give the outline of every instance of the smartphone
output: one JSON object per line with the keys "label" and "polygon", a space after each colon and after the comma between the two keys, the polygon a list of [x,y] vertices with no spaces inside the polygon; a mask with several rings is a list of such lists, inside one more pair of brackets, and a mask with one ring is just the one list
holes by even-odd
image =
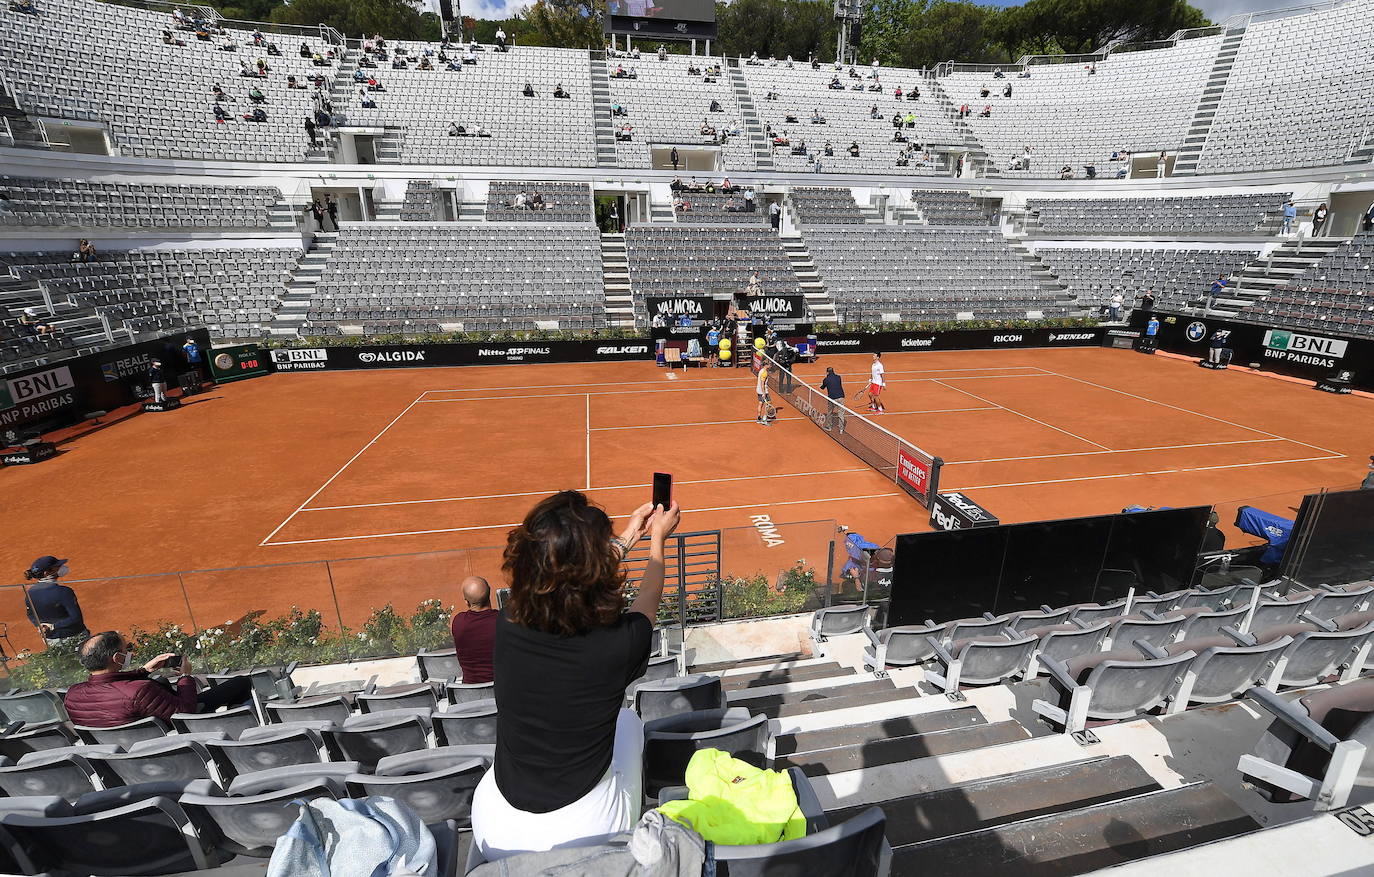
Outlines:
{"label": "smartphone", "polygon": [[672,499],[672,476],[668,473],[655,472],[653,478],[653,489],[652,504],[656,507],[660,507],[666,511],[670,507]]}
{"label": "smartphone", "polygon": [[183,661],[183,657],[179,655],[172,655],[171,657],[165,660],[161,666],[164,668],[175,668],[180,666]]}

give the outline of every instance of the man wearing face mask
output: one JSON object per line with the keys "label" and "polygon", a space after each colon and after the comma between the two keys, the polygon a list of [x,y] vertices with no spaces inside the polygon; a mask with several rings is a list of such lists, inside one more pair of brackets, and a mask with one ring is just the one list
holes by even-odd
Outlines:
{"label": "man wearing face mask", "polygon": [[[72,721],[77,725],[106,728],[121,725],[151,716],[166,722],[176,713],[212,712],[222,706],[237,706],[250,698],[251,682],[247,676],[230,679],[199,693],[188,659],[172,654],[159,655],[140,667],[134,664],[132,643],[119,632],[107,631],[90,636],[79,649],[79,661],[91,673],[88,681],[72,685],[65,696],[65,706]],[[150,677],[151,671],[171,668],[180,674],[174,684]]]}
{"label": "man wearing face mask", "polygon": [[51,645],[68,638],[90,636],[74,591],[69,587],[59,584],[57,580],[68,573],[67,560],[47,555],[35,560],[29,569],[25,571],[25,578],[33,582],[25,588],[25,601],[28,618],[39,630],[46,642]]}

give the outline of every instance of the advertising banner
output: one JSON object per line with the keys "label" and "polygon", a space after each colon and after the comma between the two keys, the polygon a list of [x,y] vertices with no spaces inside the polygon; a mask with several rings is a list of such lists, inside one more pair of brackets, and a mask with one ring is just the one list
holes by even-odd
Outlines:
{"label": "advertising banner", "polygon": [[777,320],[788,321],[798,321],[806,319],[807,310],[804,295],[759,295],[745,298],[744,305],[750,314],[761,314]]}
{"label": "advertising banner", "polygon": [[714,299],[709,296],[646,297],[646,306],[649,317],[661,316],[671,318],[685,315],[695,320],[703,320],[711,318],[714,314]]}
{"label": "advertising banner", "polygon": [[1079,328],[975,329],[928,332],[818,333],[818,353],[891,352],[978,349],[997,349],[1102,346],[1105,330],[1095,327]]}
{"label": "advertising banner", "polygon": [[619,361],[651,358],[651,341],[640,338],[579,341],[535,341],[378,346],[347,346],[320,348],[279,348],[270,351],[270,360],[275,371],[286,372],[348,369],[437,367],[534,362],[576,362]]}
{"label": "advertising banner", "polygon": [[[1203,359],[1206,355],[1210,338],[1218,330],[1230,331],[1226,346],[1233,351],[1231,362],[1238,365],[1256,365],[1262,370],[1319,381],[1340,377],[1339,384],[1361,390],[1374,390],[1374,341],[1340,336],[1313,329],[1288,329],[1188,315],[1160,313],[1159,349]],[[1144,324],[1145,316],[1138,313],[1132,317],[1132,326],[1137,329]]]}
{"label": "advertising banner", "polygon": [[77,421],[86,413],[97,410],[110,410],[139,401],[147,392],[147,372],[153,358],[160,359],[169,378],[174,379],[187,368],[180,348],[189,334],[204,351],[210,348],[208,330],[198,330],[102,351],[0,377],[0,445],[11,445],[27,435],[57,428]]}
{"label": "advertising banner", "polygon": [[936,495],[930,506],[930,524],[936,529],[945,531],[986,526],[994,526],[1000,523],[998,518],[960,492],[944,492]]}

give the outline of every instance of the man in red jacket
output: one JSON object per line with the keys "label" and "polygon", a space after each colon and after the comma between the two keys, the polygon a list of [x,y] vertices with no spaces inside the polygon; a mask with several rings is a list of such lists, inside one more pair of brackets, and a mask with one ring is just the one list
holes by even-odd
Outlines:
{"label": "man in red jacket", "polygon": [[[127,638],[114,630],[91,635],[80,647],[79,658],[83,666],[92,672],[88,681],[71,686],[64,699],[67,711],[74,724],[92,727],[113,727],[151,716],[166,722],[176,713],[210,712],[221,706],[239,704],[249,699],[252,684],[248,677],[236,678],[199,693],[188,660],[172,654],[160,655],[140,667],[133,666],[133,648]],[[180,674],[174,685],[150,677],[150,671],[177,666]]]}

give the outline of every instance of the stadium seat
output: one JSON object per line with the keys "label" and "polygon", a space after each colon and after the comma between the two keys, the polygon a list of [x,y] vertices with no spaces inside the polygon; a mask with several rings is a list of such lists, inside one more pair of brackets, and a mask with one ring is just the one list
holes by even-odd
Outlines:
{"label": "stadium seat", "polygon": [[[209,779],[217,781],[224,779],[213,767],[211,755],[203,740],[183,740],[178,735],[146,742],[136,745],[130,752],[90,755],[91,761],[112,773],[125,785],[134,785],[139,783]],[[222,740],[228,738],[221,734]]]}
{"label": "stadium seat", "polygon": [[[425,769],[412,770],[399,761],[391,760],[384,770],[380,764],[373,774],[355,773],[346,778],[347,793],[353,797],[376,795],[392,798],[412,808],[424,823],[429,824],[452,820],[462,829],[471,825],[472,799],[476,787],[489,768],[491,762],[479,757],[460,757],[445,765],[437,766],[432,759],[423,765]],[[442,751],[433,749],[425,755]],[[390,756],[395,759],[405,756]]]}
{"label": "stadium seat", "polygon": [[391,755],[434,747],[434,734],[428,722],[428,711],[423,715],[405,714],[395,711],[352,717],[339,726],[322,731],[326,744],[343,759],[360,762],[363,770],[371,770],[381,758]]}
{"label": "stadium seat", "polygon": [[448,703],[452,705],[459,705],[477,701],[494,699],[494,682],[468,684],[451,682],[446,684],[445,689]]}
{"label": "stadium seat", "polygon": [[14,764],[0,765],[0,792],[13,797],[36,796],[54,796],[74,801],[84,794],[104,788],[104,782],[99,772],[87,758],[71,753],[35,753]]}
{"label": "stadium seat", "polygon": [[724,708],[725,704],[722,692],[721,677],[712,675],[693,675],[679,678],[658,680],[639,684],[633,690],[633,707],[643,720],[647,722],[683,713]]}
{"label": "stadium seat", "polygon": [[447,682],[458,681],[461,677],[462,671],[454,649],[446,649],[437,651],[417,653],[416,658],[419,672],[421,679],[426,681]]}
{"label": "stadium seat", "polygon": [[924,670],[925,681],[948,696],[959,696],[961,686],[998,684],[1014,677],[1029,678],[1036,672],[1030,666],[1039,639],[1032,636],[1015,637],[1005,632],[997,636],[957,641],[940,641],[932,637],[928,638],[934,650],[934,663],[939,666]]}
{"label": "stadium seat", "polygon": [[258,729],[250,729],[244,732],[237,741],[209,742],[205,744],[222,778],[229,779],[240,774],[288,765],[311,764],[329,760],[319,731],[309,729],[268,727]]}
{"label": "stadium seat", "polygon": [[205,820],[218,828],[222,835],[215,840],[219,849],[231,856],[242,855],[258,858],[270,858],[275,843],[294,823],[298,815],[297,801],[309,801],[319,797],[338,799],[345,796],[342,782],[331,775],[302,781],[277,790],[252,795],[232,796],[222,793],[186,793],[180,796],[180,804],[191,817]]}
{"label": "stadium seat", "polygon": [[46,689],[10,692],[0,696],[0,719],[7,725],[14,722],[22,722],[29,726],[68,721],[68,717],[61,697],[56,692]]}
{"label": "stadium seat", "polygon": [[707,748],[717,749],[759,767],[765,767],[769,740],[768,719],[764,714],[751,716],[745,707],[687,712],[648,721],[644,723],[644,792],[647,797],[655,799],[662,788],[683,785],[687,765],[696,750]]}
{"label": "stadium seat", "polygon": [[264,704],[269,721],[273,723],[279,723],[303,721],[318,721],[341,722],[353,714],[349,701],[340,695],[335,696],[309,697],[293,703],[277,702],[268,702]]}
{"label": "stadium seat", "polygon": [[171,718],[172,727],[180,734],[203,732],[221,732],[229,739],[238,739],[243,731],[260,726],[259,719],[252,706],[244,706],[231,709],[205,713],[176,713]]}
{"label": "stadium seat", "polygon": [[433,687],[427,684],[415,686],[397,686],[390,690],[379,690],[371,693],[365,692],[358,694],[356,698],[357,705],[361,713],[366,714],[384,710],[412,708],[433,709],[438,706]]}
{"label": "stadium seat", "polygon": [[432,711],[431,718],[437,744],[441,746],[475,744],[495,744],[497,728],[497,707],[494,700],[488,700],[452,705],[445,709]]}
{"label": "stadium seat", "polygon": [[1219,634],[1185,639],[1161,649],[1147,644],[1141,644],[1142,651],[1151,658],[1171,657],[1190,651],[1197,653],[1189,668],[1193,684],[1185,693],[1182,689],[1183,679],[1178,677],[1175,691],[1171,692],[1167,712],[1175,713],[1197,704],[1218,704],[1239,699],[1251,688],[1260,686],[1272,691],[1276,689],[1286,663],[1284,652],[1291,642],[1291,637],[1281,637],[1263,645],[1243,646],[1232,636]]}
{"label": "stadium seat", "polygon": [[73,725],[74,730],[79,738],[86,744],[110,744],[120,746],[127,750],[131,749],[136,743],[160,739],[166,736],[170,729],[168,725],[157,718],[149,717],[121,725],[101,728]]}
{"label": "stadium seat", "polygon": [[935,651],[929,639],[940,637],[944,631],[944,625],[929,624],[923,625],[912,625],[886,628],[876,633],[868,628],[863,629],[871,644],[865,648],[864,668],[883,675],[888,667],[906,667],[923,663],[933,657]]}
{"label": "stadium seat", "polygon": [[1165,705],[1174,697],[1186,701],[1195,679],[1189,666],[1196,656],[1192,651],[1155,659],[1144,658],[1143,649],[1120,649],[1077,657],[1065,664],[1052,658],[1042,659],[1056,700],[1034,700],[1032,710],[1065,734],[1085,731],[1089,722],[1110,722],[1133,718]]}

